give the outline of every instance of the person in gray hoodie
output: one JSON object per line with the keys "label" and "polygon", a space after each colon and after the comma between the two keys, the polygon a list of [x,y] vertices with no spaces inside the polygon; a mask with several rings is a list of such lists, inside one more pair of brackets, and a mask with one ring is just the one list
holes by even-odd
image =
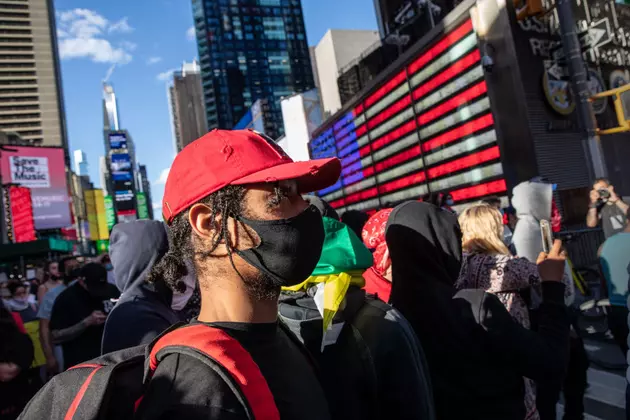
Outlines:
{"label": "person in gray hoodie", "polygon": [[169,246],[165,225],[158,221],[142,220],[129,223],[115,224],[110,237],[110,256],[114,269],[116,285],[121,292],[120,298],[108,317],[105,326],[102,343],[102,354],[149,343],[166,329],[181,320],[172,307],[173,294],[163,281],[148,283],[146,279],[153,265],[165,255]]}
{"label": "person in gray hoodie", "polygon": [[[516,211],[518,219],[512,238],[517,255],[534,262],[539,254],[543,250],[540,224],[540,220],[547,220],[551,222],[553,195],[553,185],[545,182],[532,180],[519,183],[513,190],[512,204]],[[559,398],[560,389],[563,388],[565,400],[565,418],[578,419],[583,418],[584,407],[583,402],[587,384],[587,372],[589,363],[582,339],[576,334],[576,330],[572,328],[570,339],[570,352],[566,378],[563,385],[557,382],[537,383],[538,390],[537,404],[541,420],[556,419],[556,404]],[[565,303],[568,307],[573,303],[575,296],[575,289],[568,264],[566,264],[563,282],[565,286]],[[532,319],[532,327],[535,328],[536,313],[540,298],[536,290],[532,287],[531,296],[530,315]]]}

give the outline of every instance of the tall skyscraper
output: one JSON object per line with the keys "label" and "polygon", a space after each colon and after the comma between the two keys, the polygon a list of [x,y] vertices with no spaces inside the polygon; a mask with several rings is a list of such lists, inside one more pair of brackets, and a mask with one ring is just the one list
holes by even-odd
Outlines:
{"label": "tall skyscraper", "polygon": [[380,40],[379,31],[365,30],[328,30],[314,49],[318,79],[318,85],[320,92],[323,109],[329,115],[334,114],[342,105],[337,81],[341,69],[347,65]]}
{"label": "tall skyscraper", "polygon": [[151,189],[149,179],[148,180],[146,165],[140,164],[138,173],[139,175],[139,185],[141,190],[145,195],[148,206],[149,219],[154,220],[152,201]]}
{"label": "tall skyscraper", "polygon": [[111,130],[115,131],[120,129],[118,109],[118,104],[114,90],[112,85],[105,82],[103,84],[103,102],[104,120],[104,124],[105,128]]}
{"label": "tall skyscraper", "polygon": [[24,140],[34,145],[51,146],[60,146],[66,148],[66,164],[70,165],[66,128],[56,36],[55,14],[52,0],[38,0],[6,1],[0,0],[0,63],[0,130],[7,132],[15,132]]}
{"label": "tall skyscraper", "polygon": [[208,128],[232,128],[257,99],[267,99],[275,130],[267,134],[273,137],[282,135],[283,129],[280,101],[282,97],[312,89],[314,84],[300,0],[244,0],[216,1],[193,0],[193,11],[201,69]]}
{"label": "tall skyscraper", "polygon": [[137,180],[137,167],[134,143],[129,132],[121,127],[117,100],[112,84],[103,83],[103,124],[105,159],[105,174],[100,176],[108,183],[102,187],[112,195],[115,212],[118,222],[125,222],[137,220],[136,194],[138,189]]}
{"label": "tall skyscraper", "polygon": [[208,130],[205,110],[204,105],[204,97],[201,82],[200,68],[198,63],[195,59],[192,63],[188,63],[184,62],[180,71],[174,72],[171,80],[167,88],[168,92],[174,147],[177,154],[180,151],[188,144],[205,134]]}
{"label": "tall skyscraper", "polygon": [[74,150],[74,156],[75,172],[80,176],[88,176],[88,166],[87,157],[86,153],[81,150]]}

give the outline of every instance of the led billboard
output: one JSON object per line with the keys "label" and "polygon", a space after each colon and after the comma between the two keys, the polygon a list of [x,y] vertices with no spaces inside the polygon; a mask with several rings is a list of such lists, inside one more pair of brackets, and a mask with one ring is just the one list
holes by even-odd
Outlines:
{"label": "led billboard", "polygon": [[131,161],[130,157],[128,153],[117,153],[111,155],[111,173],[113,181],[128,181],[132,180],[132,168]]}
{"label": "led billboard", "polygon": [[104,206],[106,222],[108,230],[110,231],[116,223],[116,217],[113,200],[111,196],[104,196]]}
{"label": "led billboard", "polygon": [[316,130],[309,145],[311,158],[339,157],[342,164],[342,173],[339,182],[317,193],[339,211],[352,210],[372,211],[379,208],[391,206],[406,200],[422,199],[428,193],[450,192],[458,206],[488,195],[505,195],[506,188],[494,124],[476,35],[469,18],[440,36],[429,46],[408,59],[403,68],[387,69],[389,77],[358,98]]}
{"label": "led billboard", "polygon": [[124,132],[120,133],[115,133],[115,132],[109,134],[109,139],[110,149],[114,150],[121,149],[127,149],[127,138],[125,133]]}
{"label": "led billboard", "polygon": [[0,154],[0,167],[3,183],[13,183],[31,190],[34,224],[36,230],[63,228],[72,225],[66,177],[64,152],[62,148],[46,147],[14,146],[8,146]]}
{"label": "led billboard", "polygon": [[30,189],[24,187],[10,186],[8,195],[9,197],[11,217],[12,231],[12,239],[14,243],[19,243],[32,241],[36,240],[35,228],[33,218],[33,210]]}
{"label": "led billboard", "polygon": [[137,213],[138,219],[147,219],[149,218],[149,214],[146,197],[145,193],[140,192],[136,194],[137,208]]}

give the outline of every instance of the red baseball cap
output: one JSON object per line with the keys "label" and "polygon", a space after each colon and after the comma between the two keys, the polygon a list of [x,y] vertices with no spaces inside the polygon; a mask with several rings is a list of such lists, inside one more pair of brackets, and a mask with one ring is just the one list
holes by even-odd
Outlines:
{"label": "red baseball cap", "polygon": [[167,224],[171,223],[174,217],[196,202],[228,185],[236,185],[271,182],[286,180],[297,180],[299,193],[305,193],[320,190],[333,184],[338,180],[341,170],[340,161],[336,158],[323,159],[299,162],[294,162],[271,138],[251,130],[221,130],[215,129],[186,146],[176,157],[172,165],[166,182],[163,200],[163,219]]}

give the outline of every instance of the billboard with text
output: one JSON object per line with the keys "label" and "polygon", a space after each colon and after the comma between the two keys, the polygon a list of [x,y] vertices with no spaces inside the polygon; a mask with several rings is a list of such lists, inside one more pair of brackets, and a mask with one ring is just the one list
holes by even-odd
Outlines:
{"label": "billboard with text", "polygon": [[127,149],[127,138],[125,133],[123,132],[113,132],[109,134],[109,137],[110,149],[116,150],[117,149]]}
{"label": "billboard with text", "polygon": [[13,183],[31,190],[34,223],[37,230],[63,228],[72,224],[70,210],[70,203],[66,178],[64,150],[62,148],[21,146],[8,146],[0,152],[0,167],[2,178],[2,183]]}

